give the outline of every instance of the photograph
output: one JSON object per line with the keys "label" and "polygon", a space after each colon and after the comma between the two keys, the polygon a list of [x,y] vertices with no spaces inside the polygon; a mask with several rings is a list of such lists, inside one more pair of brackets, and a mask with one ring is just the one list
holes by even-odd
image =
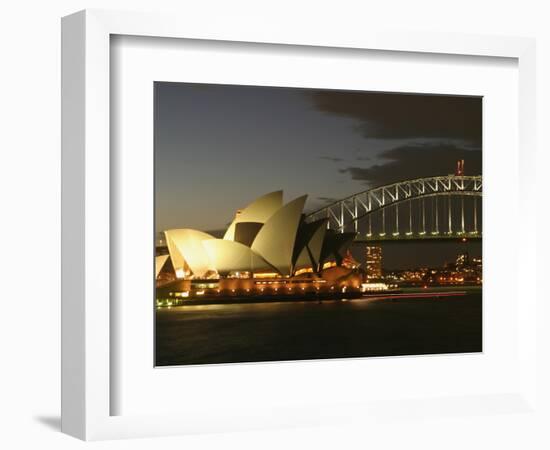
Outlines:
{"label": "photograph", "polygon": [[154,270],[154,366],[170,366],[472,353],[483,352],[482,305],[483,272],[482,267],[482,97],[411,93],[173,82],[154,82],[154,172],[155,230],[152,263]]}

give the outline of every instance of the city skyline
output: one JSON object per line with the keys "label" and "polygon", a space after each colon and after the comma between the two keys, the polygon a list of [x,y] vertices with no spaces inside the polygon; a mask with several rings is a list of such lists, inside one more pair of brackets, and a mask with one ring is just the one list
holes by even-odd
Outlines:
{"label": "city skyline", "polygon": [[157,236],[155,251],[155,366],[475,352],[483,351],[482,340],[482,98],[472,97],[155,82],[155,225]]}

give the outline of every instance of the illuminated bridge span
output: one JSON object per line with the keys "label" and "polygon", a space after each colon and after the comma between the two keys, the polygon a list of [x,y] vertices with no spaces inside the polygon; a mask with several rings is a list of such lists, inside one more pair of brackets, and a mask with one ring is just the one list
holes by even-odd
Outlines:
{"label": "illuminated bridge span", "polygon": [[308,222],[324,218],[328,219],[327,227],[338,232],[357,232],[356,241],[418,240],[431,239],[481,238],[482,231],[481,214],[482,176],[447,175],[403,181],[367,190],[335,202],[307,215]]}

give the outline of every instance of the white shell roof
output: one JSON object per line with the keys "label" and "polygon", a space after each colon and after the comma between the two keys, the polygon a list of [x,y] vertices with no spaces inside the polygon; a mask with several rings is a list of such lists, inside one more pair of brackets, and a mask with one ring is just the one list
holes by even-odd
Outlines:
{"label": "white shell roof", "polygon": [[215,238],[211,235],[197,230],[189,229],[173,229],[165,231],[165,234],[169,252],[175,270],[185,269],[185,262],[196,277],[202,277],[210,270],[214,270],[202,243],[202,241]]}
{"label": "white shell roof", "polygon": [[251,222],[264,223],[277,211],[283,206],[283,190],[274,191],[256,199],[240,212],[240,214],[236,217],[227,230],[223,239],[233,241],[235,233],[235,224],[242,222]]}
{"label": "white shell roof", "polygon": [[260,255],[283,275],[291,275],[292,259],[296,235],[307,196],[298,197],[281,208],[267,220],[261,229],[258,233],[251,246],[252,250]]}

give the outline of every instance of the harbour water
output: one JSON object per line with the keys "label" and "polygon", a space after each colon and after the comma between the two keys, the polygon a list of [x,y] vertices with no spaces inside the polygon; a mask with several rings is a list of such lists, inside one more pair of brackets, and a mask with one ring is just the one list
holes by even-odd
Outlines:
{"label": "harbour water", "polygon": [[266,303],[180,306],[156,309],[156,365],[160,366],[334,358],[482,352],[482,297],[480,291],[451,296],[437,296],[342,300],[276,302]]}

